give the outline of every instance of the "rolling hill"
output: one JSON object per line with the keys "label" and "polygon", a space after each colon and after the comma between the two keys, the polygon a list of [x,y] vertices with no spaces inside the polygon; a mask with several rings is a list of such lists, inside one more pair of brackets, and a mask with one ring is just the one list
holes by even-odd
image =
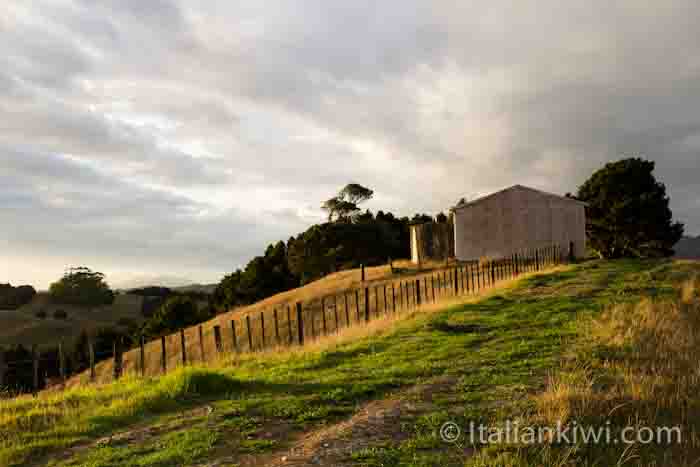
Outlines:
{"label": "rolling hill", "polygon": [[[606,442],[570,444],[543,441],[515,446],[506,442],[469,442],[470,423],[502,428],[507,421],[518,420],[522,427],[555,427],[557,422],[606,427],[614,440],[630,425],[680,426],[683,434],[699,432],[698,417],[688,416],[688,408],[699,404],[694,370],[700,353],[695,337],[700,329],[699,314],[686,311],[700,309],[700,264],[689,261],[595,261],[524,276],[489,293],[365,327],[352,328],[302,349],[231,356],[208,366],[187,366],[161,377],[131,377],[107,384],[92,385],[0,402],[0,464],[12,467],[21,465],[75,467],[198,465],[275,467],[287,465],[410,466],[507,466],[621,465],[631,449],[628,443]],[[680,443],[635,443],[634,465],[692,465],[698,454],[691,434]]]}

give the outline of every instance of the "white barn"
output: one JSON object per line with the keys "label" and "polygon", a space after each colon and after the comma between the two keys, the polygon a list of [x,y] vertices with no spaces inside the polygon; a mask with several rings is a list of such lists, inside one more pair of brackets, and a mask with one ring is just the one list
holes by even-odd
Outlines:
{"label": "white barn", "polygon": [[451,208],[453,214],[455,259],[462,261],[467,261],[482,258],[501,258],[530,249],[557,245],[567,252],[572,248],[575,257],[583,257],[586,249],[585,224],[585,203],[574,199],[549,193],[520,185],[516,185],[483,197]]}

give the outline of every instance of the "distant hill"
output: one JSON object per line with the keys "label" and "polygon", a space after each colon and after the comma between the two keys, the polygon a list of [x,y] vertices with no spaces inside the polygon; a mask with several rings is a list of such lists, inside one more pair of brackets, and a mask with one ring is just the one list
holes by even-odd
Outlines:
{"label": "distant hill", "polygon": [[675,253],[676,258],[696,259],[700,259],[700,236],[696,237],[684,237],[674,246]]}
{"label": "distant hill", "polygon": [[197,293],[203,293],[209,295],[213,294],[218,284],[191,284],[188,285],[177,287],[172,288],[173,291],[184,293],[196,292]]}
{"label": "distant hill", "polygon": [[196,284],[194,280],[186,278],[173,276],[138,276],[113,284],[109,284],[116,290],[124,291],[149,287],[166,287],[171,289],[175,289],[179,287],[187,287]]}
{"label": "distant hill", "polygon": [[[61,341],[67,344],[71,344],[83,330],[92,331],[106,327],[116,327],[124,328],[124,322],[142,323],[145,319],[141,312],[142,308],[143,297],[129,294],[118,294],[113,304],[92,308],[87,308],[69,305],[53,304],[50,300],[48,293],[40,292],[30,302],[13,311],[0,311],[0,345],[12,345],[21,344],[28,346],[35,344],[42,346],[52,346]],[[54,315],[59,309],[68,315],[63,319],[57,319]]]}

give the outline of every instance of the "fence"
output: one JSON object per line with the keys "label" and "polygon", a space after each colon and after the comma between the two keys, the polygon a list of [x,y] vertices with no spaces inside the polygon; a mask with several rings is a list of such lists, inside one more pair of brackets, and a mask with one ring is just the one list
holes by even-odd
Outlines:
{"label": "fence", "polygon": [[[104,382],[119,378],[126,373],[134,373],[144,376],[161,374],[179,366],[212,361],[225,353],[257,352],[274,347],[302,346],[319,338],[352,326],[362,325],[384,315],[404,313],[416,309],[424,304],[431,304],[487,289],[504,280],[564,262],[568,256],[564,247],[554,246],[530,250],[497,260],[463,263],[457,265],[410,276],[365,282],[360,286],[302,302],[288,303],[260,311],[246,312],[235,310],[222,314],[207,322],[149,342],[142,340],[136,348],[126,351],[119,342],[114,342],[108,359],[99,363],[93,343],[89,342],[89,370],[83,375],[91,381]],[[35,394],[41,387],[39,376],[40,360],[37,347],[33,345],[31,355],[33,386]],[[67,379],[65,357],[60,345],[58,351],[58,383],[65,384]],[[11,365],[23,362],[6,360],[4,352],[0,351],[0,389]]]}

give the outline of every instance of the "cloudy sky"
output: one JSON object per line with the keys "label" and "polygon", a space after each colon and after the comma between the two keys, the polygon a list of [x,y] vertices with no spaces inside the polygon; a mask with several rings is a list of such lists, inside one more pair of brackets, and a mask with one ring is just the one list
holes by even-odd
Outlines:
{"label": "cloudy sky", "polygon": [[518,183],[558,193],[573,191],[603,162],[639,154],[657,161],[657,176],[668,185],[675,217],[686,223],[688,233],[700,235],[700,5],[695,1],[548,1],[318,1],[4,0],[0,6],[0,282],[31,283],[43,289],[70,265],[86,265],[105,272],[113,285],[153,277],[212,282],[241,265],[272,241],[286,238],[320,219],[319,203],[351,180],[374,188],[377,197],[368,206],[404,215],[444,210],[463,196],[469,198]]}

